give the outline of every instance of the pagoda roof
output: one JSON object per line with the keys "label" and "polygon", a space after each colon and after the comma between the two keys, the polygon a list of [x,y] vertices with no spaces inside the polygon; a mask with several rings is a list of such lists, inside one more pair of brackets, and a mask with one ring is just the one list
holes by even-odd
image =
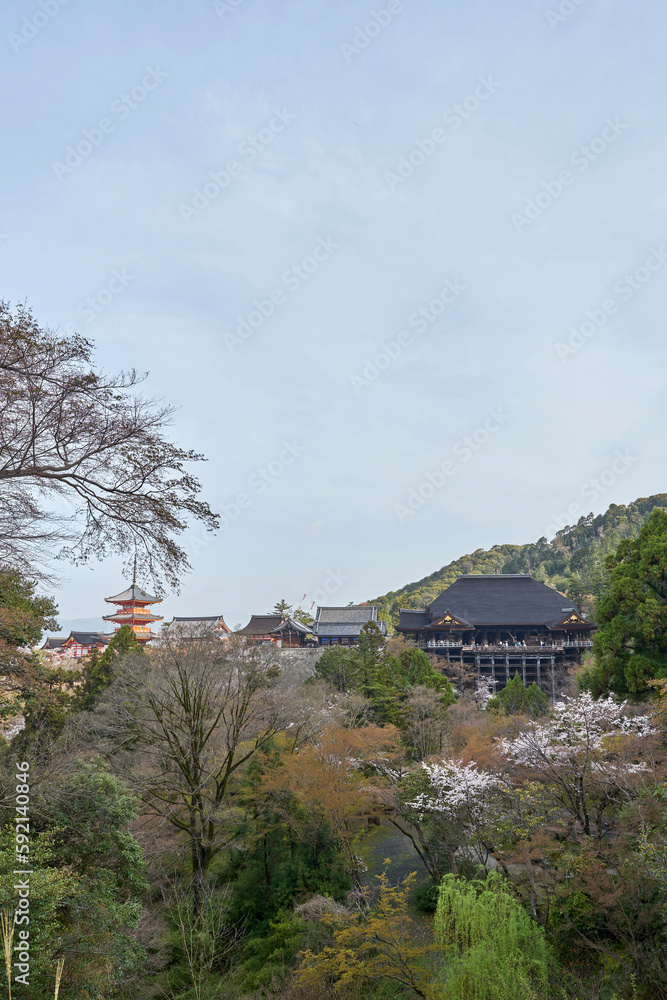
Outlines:
{"label": "pagoda roof", "polygon": [[111,603],[124,603],[134,601],[142,603],[161,603],[162,599],[158,597],[149,594],[134,583],[127,589],[115,596],[104,598],[105,601]]}
{"label": "pagoda roof", "polygon": [[139,623],[148,623],[163,620],[163,616],[156,616],[148,614],[136,614],[130,611],[121,611],[112,615],[102,617],[102,621],[112,621],[122,623],[136,622]]}
{"label": "pagoda roof", "polygon": [[579,608],[560,593],[528,575],[510,574],[478,575],[462,575],[428,607],[430,623],[435,623],[444,617],[448,612],[462,623],[470,623],[470,626],[518,624],[525,625],[546,625],[550,627],[567,627],[568,617],[574,613],[577,617],[577,625],[591,628],[596,626],[583,618]]}

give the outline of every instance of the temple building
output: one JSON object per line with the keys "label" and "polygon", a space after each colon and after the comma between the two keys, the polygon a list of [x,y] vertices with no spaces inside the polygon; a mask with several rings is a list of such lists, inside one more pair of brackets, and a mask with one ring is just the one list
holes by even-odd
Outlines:
{"label": "temple building", "polygon": [[234,634],[241,637],[253,644],[264,645],[275,645],[280,648],[289,648],[309,646],[313,644],[313,640],[308,638],[311,634],[310,628],[291,618],[273,614],[271,615],[252,615],[248,624]]}
{"label": "temple building", "polygon": [[555,665],[579,661],[582,651],[591,647],[596,625],[585,618],[576,605],[557,591],[527,575],[462,575],[425,609],[401,609],[397,630],[417,643],[419,647],[454,661],[476,667],[478,675],[490,677],[500,688],[518,671],[525,683],[542,682],[545,668],[553,678]]}
{"label": "temple building", "polygon": [[217,638],[222,639],[230,637],[233,633],[231,629],[227,626],[222,615],[214,616],[184,617],[175,616],[169,624],[163,627],[162,634],[170,638]]}
{"label": "temple building", "polygon": [[53,637],[47,638],[41,648],[46,653],[71,657],[80,658],[87,655],[94,649],[101,651],[108,645],[111,637],[97,632],[89,632],[71,631],[68,637]]}
{"label": "temple building", "polygon": [[342,607],[318,607],[312,631],[319,646],[338,645],[353,645],[357,643],[363,626],[369,621],[375,622],[383,635],[386,635],[386,622],[378,620],[378,611],[376,606],[360,605]]}
{"label": "temple building", "polygon": [[130,625],[134,632],[137,640],[140,644],[144,645],[154,637],[150,627],[153,622],[162,621],[162,616],[153,615],[149,605],[160,604],[162,599],[146,593],[133,582],[126,590],[114,596],[105,598],[105,602],[118,605],[117,610],[114,614],[102,617],[104,621],[116,623],[116,632],[123,625]]}

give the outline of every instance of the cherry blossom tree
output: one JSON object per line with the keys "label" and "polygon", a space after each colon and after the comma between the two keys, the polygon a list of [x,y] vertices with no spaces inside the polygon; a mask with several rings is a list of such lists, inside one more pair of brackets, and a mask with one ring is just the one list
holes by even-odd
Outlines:
{"label": "cherry blossom tree", "polygon": [[500,741],[500,750],[506,763],[514,773],[515,781],[523,771],[552,787],[557,798],[588,836],[593,829],[600,831],[605,810],[613,803],[630,799],[639,780],[650,769],[645,760],[638,760],[641,740],[643,757],[647,756],[645,740],[655,733],[648,716],[630,716],[626,714],[627,702],[619,703],[610,698],[595,701],[589,692],[565,702],[556,703],[552,718],[545,722],[532,722],[525,732],[513,738]]}

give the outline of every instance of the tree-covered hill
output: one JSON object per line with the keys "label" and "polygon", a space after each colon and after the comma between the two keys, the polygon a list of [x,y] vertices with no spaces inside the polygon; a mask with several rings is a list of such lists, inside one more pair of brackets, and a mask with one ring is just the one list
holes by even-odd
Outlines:
{"label": "tree-covered hill", "polygon": [[396,623],[399,608],[423,607],[429,604],[460,575],[466,573],[530,573],[537,579],[565,594],[590,614],[594,614],[595,601],[605,593],[608,583],[605,560],[624,538],[636,538],[652,510],[657,507],[667,508],[667,493],[638,499],[627,505],[612,504],[604,514],[582,516],[576,525],[563,527],[550,542],[544,536],[536,542],[522,545],[510,544],[495,545],[489,550],[480,549],[461,557],[422,579],[369,601],[378,606],[381,618]]}

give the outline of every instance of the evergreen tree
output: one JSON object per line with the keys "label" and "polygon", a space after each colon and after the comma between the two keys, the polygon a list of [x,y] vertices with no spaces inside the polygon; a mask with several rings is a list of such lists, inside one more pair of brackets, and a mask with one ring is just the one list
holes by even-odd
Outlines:
{"label": "evergreen tree", "polygon": [[290,616],[292,611],[292,606],[283,598],[275,603],[271,613],[285,618]]}
{"label": "evergreen tree", "polygon": [[497,710],[501,707],[510,715],[520,714],[535,717],[546,715],[549,710],[549,700],[545,693],[541,690],[535,682],[526,687],[517,671],[504,688],[495,696],[488,701],[486,707],[487,711]]}
{"label": "evergreen tree", "polygon": [[621,542],[615,554],[606,559],[610,575],[610,592],[599,603],[598,614],[599,629],[594,640],[595,665],[582,677],[582,684],[596,695],[611,692],[621,695],[643,695],[649,690],[649,680],[667,678],[667,510],[654,509],[635,541],[628,539]]}

